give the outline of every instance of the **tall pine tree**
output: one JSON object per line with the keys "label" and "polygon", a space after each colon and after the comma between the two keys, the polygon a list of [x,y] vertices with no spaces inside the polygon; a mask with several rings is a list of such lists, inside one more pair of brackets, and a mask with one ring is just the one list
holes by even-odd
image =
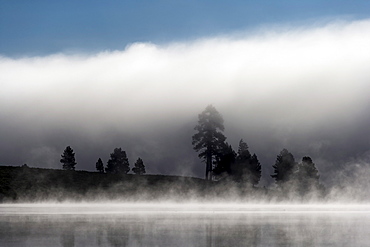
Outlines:
{"label": "tall pine tree", "polygon": [[226,138],[222,132],[224,131],[223,119],[220,113],[212,105],[208,105],[202,113],[198,115],[198,125],[196,125],[194,129],[198,132],[192,136],[192,144],[195,151],[199,153],[199,157],[205,161],[206,165],[206,169],[205,178],[208,180],[212,180],[212,175],[213,163],[223,146]]}

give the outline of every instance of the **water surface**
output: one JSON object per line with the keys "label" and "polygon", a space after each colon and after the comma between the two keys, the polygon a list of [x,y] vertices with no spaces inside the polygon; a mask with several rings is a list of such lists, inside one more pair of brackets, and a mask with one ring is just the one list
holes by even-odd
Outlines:
{"label": "water surface", "polygon": [[122,246],[370,246],[370,205],[309,205],[217,204],[128,204],[122,203],[108,204],[0,204],[0,246]]}

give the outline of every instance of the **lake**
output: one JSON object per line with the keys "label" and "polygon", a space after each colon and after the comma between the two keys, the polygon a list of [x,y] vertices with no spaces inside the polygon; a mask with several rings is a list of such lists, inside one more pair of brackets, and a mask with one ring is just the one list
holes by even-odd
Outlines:
{"label": "lake", "polygon": [[16,246],[61,246],[65,247],[80,246],[218,246],[346,246],[370,246],[370,205],[333,205],[325,204],[321,205],[247,204],[178,204],[174,203],[140,204],[118,203],[84,204],[0,204],[0,245],[9,247]]}

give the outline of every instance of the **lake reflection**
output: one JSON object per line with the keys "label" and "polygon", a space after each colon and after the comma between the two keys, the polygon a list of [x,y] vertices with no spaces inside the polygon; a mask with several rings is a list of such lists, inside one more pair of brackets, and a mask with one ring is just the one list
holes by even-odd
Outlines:
{"label": "lake reflection", "polygon": [[365,205],[359,206],[327,206],[303,205],[298,206],[276,205],[203,205],[190,205],[162,204],[158,205],[128,204],[68,204],[42,205],[22,204],[6,205],[0,205],[0,246],[61,246],[65,247],[80,246],[250,246],[370,246],[370,207]]}

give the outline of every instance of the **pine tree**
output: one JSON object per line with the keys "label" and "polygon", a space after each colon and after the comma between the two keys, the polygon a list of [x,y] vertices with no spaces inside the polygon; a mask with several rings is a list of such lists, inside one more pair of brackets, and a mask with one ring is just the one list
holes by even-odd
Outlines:
{"label": "pine tree", "polygon": [[291,180],[294,173],[296,172],[297,168],[297,164],[295,161],[294,157],[287,149],[283,149],[277,157],[276,160],[275,165],[273,165],[274,170],[274,174],[270,176],[275,179],[276,184],[281,187],[285,186],[287,182]]}
{"label": "pine tree", "polygon": [[307,156],[306,156],[302,158],[302,162],[298,165],[298,169],[296,174],[295,177],[298,191],[301,195],[305,195],[308,192],[319,188],[320,187],[319,180],[320,177],[317,169],[311,158]]}
{"label": "pine tree", "polygon": [[231,175],[233,180],[240,183],[244,183],[248,181],[250,176],[250,172],[248,168],[250,162],[251,156],[248,145],[241,139],[239,143],[238,152],[237,154],[235,163],[232,165],[231,170]]}
{"label": "pine tree", "polygon": [[250,165],[251,175],[249,180],[252,185],[254,186],[258,184],[260,180],[261,176],[261,166],[256,154],[253,154],[250,161]]}
{"label": "pine tree", "polygon": [[238,151],[238,159],[243,160],[247,160],[251,158],[251,155],[249,151],[249,147],[246,142],[242,141],[244,140],[242,138],[239,142]]}
{"label": "pine tree", "polygon": [[96,170],[101,173],[104,173],[104,165],[101,159],[100,157],[96,163]]}
{"label": "pine tree", "polygon": [[256,154],[250,155],[249,148],[246,142],[244,142],[242,138],[239,143],[238,152],[235,163],[233,165],[231,170],[231,174],[234,181],[242,183],[246,183],[252,185],[252,186],[257,185],[260,179],[261,175],[261,166],[259,162]]}
{"label": "pine tree", "polygon": [[213,167],[213,162],[216,158],[225,142],[226,138],[221,131],[224,131],[223,119],[220,113],[212,105],[208,105],[202,113],[198,115],[198,125],[196,125],[194,129],[198,132],[192,136],[192,144],[195,151],[199,153],[199,157],[205,161],[206,165],[206,171],[205,178],[208,180],[212,180],[212,176],[211,174]]}
{"label": "pine tree", "polygon": [[70,146],[67,146],[62,155],[61,154],[62,159],[59,161],[63,164],[62,167],[65,170],[75,170],[75,165],[77,164],[75,160],[75,154]]}
{"label": "pine tree", "polygon": [[109,173],[122,174],[120,173],[126,174],[130,171],[129,164],[129,162],[125,151],[124,151],[120,148],[115,148],[113,152],[113,153],[110,154],[110,158],[107,163],[106,172]]}
{"label": "pine tree", "polygon": [[140,158],[138,158],[134,165],[134,167],[132,169],[133,172],[138,175],[141,175],[146,173],[145,166],[142,159]]}

